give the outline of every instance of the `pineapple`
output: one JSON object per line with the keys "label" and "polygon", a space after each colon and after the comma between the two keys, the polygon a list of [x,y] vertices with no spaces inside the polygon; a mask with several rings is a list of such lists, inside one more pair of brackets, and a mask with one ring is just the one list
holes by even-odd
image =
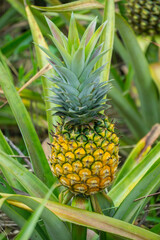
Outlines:
{"label": "pineapple", "polygon": [[58,105],[52,109],[61,118],[61,122],[55,128],[51,150],[50,164],[54,175],[58,177],[60,183],[68,188],[74,193],[88,195],[94,194],[106,188],[111,183],[114,178],[119,161],[118,150],[118,144],[119,140],[114,130],[114,124],[110,122],[107,116],[102,112],[108,107],[107,102],[104,98],[110,87],[108,82],[100,82],[100,75],[103,70],[105,65],[100,67],[94,71],[93,69],[98,60],[107,52],[102,50],[103,43],[96,47],[99,38],[106,24],[104,22],[95,32],[96,22],[96,18],[91,22],[80,41],[74,15],[72,14],[69,28],[68,39],[48,18],[47,21],[53,35],[51,38],[59,51],[64,61],[62,61],[50,52],[41,46],[39,47],[50,57],[48,60],[58,75],[49,79],[56,85],[50,89],[54,94],[49,100]]}
{"label": "pineapple", "polygon": [[160,1],[158,0],[130,0],[126,1],[126,15],[128,19],[128,21],[133,28],[135,32],[139,35],[139,34],[152,35],[159,35],[160,33]]}

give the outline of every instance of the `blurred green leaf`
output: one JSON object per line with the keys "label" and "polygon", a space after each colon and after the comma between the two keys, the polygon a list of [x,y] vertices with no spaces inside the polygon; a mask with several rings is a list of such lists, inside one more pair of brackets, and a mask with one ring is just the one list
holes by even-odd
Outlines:
{"label": "blurred green leaf", "polygon": [[6,232],[2,232],[1,234],[0,232],[0,240],[7,240],[7,239],[6,233],[7,234]]}
{"label": "blurred green leaf", "polygon": [[144,124],[142,120],[142,118],[140,114],[132,105],[123,95],[121,91],[113,85],[112,89],[110,90],[108,95],[112,100],[113,104],[117,110],[121,115],[122,116],[129,127],[134,137],[139,139],[140,137],[144,136],[147,131],[147,129]]}
{"label": "blurred green leaf", "polygon": [[114,43],[114,48],[118,54],[119,54],[122,59],[126,64],[130,63],[130,59],[129,54],[127,50],[117,35],[118,34],[115,34]]}
{"label": "blurred green leaf", "polygon": [[151,232],[153,232],[157,234],[160,234],[160,223],[156,225],[152,228],[151,227]]}
{"label": "blurred green leaf", "polygon": [[25,12],[23,2],[23,0],[7,0],[21,15],[25,17]]}
{"label": "blurred green leaf", "polygon": [[14,10],[16,9],[10,8],[0,17],[0,29],[4,27],[5,26],[7,25],[5,24],[9,22],[9,24],[11,19],[12,21],[14,14],[15,16],[16,11]]}
{"label": "blurred green leaf", "polygon": [[[134,66],[135,74],[135,81],[138,91],[141,104],[141,108],[143,115],[143,120],[144,124],[148,127],[148,130],[154,123],[159,122],[158,115],[158,97],[157,92],[150,75],[148,64],[144,55],[137,41],[133,31],[132,30],[128,24],[125,19],[123,19],[121,15],[116,14],[116,26],[119,31],[121,36],[128,51],[131,61],[133,68]],[[150,99],[149,101],[147,100]]]}
{"label": "blurred green leaf", "polygon": [[27,31],[19,36],[15,38],[11,41],[9,42],[1,48],[2,53],[7,57],[9,57],[14,53],[12,52],[17,51],[20,46],[24,46],[24,44],[26,48],[28,48],[28,44],[32,41],[32,38],[30,30]]}
{"label": "blurred green leaf", "polygon": [[[149,65],[150,69],[151,75],[156,85],[158,90],[159,90],[159,94],[160,92],[160,62],[156,62],[158,63],[154,63],[150,64],[150,67]],[[160,105],[160,99],[159,101],[159,107]]]}
{"label": "blurred green leaf", "polygon": [[55,6],[47,7],[43,7],[32,5],[32,7],[42,11],[47,11],[52,12],[50,11],[57,12],[63,12],[81,10],[87,9],[91,9],[104,8],[104,6],[95,0],[89,1],[91,0],[81,0],[79,1],[75,1],[70,3],[62,4]]}

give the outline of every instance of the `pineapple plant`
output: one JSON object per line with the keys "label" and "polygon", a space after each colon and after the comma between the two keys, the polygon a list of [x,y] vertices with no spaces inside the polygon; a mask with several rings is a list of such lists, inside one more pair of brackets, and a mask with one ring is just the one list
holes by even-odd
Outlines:
{"label": "pineapple plant", "polygon": [[106,188],[113,181],[117,168],[119,159],[118,152],[118,144],[119,140],[114,129],[114,124],[110,122],[108,118],[103,112],[108,107],[107,103],[107,99],[104,99],[110,87],[109,82],[100,82],[100,75],[105,65],[100,67],[94,71],[94,67],[97,62],[107,51],[102,51],[103,43],[96,47],[99,38],[106,24],[104,22],[95,32],[96,22],[96,18],[91,22],[80,41],[74,15],[72,14],[69,28],[68,39],[48,18],[47,21],[53,36],[51,38],[63,58],[63,62],[40,45],[40,48],[49,56],[48,60],[58,75],[49,79],[56,85],[50,89],[55,94],[50,97],[50,101],[58,105],[52,109],[56,115],[60,116],[61,121],[55,128],[51,150],[50,164],[53,172],[58,178],[61,184],[70,189],[73,193],[78,194],[80,193],[86,195],[94,194]]}
{"label": "pineapple plant", "polygon": [[128,20],[128,21],[136,33],[139,35],[143,34],[148,35],[159,35],[160,33],[160,1],[158,0],[130,0],[126,2],[125,6],[126,16]]}
{"label": "pineapple plant", "polygon": [[[148,153],[153,142],[156,138],[159,126],[153,128],[149,134],[138,143],[126,160],[126,162],[121,169],[107,195],[104,191],[87,197],[82,195],[74,196],[67,190],[63,196],[63,191],[59,193],[57,189],[56,179],[52,174],[38,137],[30,117],[12,81],[12,76],[6,62],[0,57],[0,84],[14,115],[24,140],[28,155],[33,167],[34,172],[29,171],[24,164],[16,159],[11,148],[2,133],[0,131],[0,168],[3,174],[0,178],[0,191],[1,199],[0,204],[3,211],[18,224],[21,230],[14,239],[29,239],[33,240],[40,239],[44,240],[55,239],[65,240],[78,239],[94,239],[105,238],[138,239],[155,240],[160,239],[158,224],[150,230],[142,227],[136,226],[135,219],[139,220],[139,212],[150,200],[150,196],[154,194],[159,188],[160,184],[159,174],[160,170],[160,142]],[[103,148],[103,141],[113,141],[116,147],[115,138],[113,127],[105,115],[102,111],[107,108],[105,100],[101,98],[102,102],[97,107],[105,107],[90,115],[84,116],[80,119],[79,115],[75,117],[74,113],[66,107],[72,96],[72,105],[76,102],[74,94],[65,90],[68,83],[64,75],[63,71],[75,69],[76,59],[79,52],[79,64],[75,71],[80,81],[82,68],[90,70],[92,60],[97,61],[97,56],[105,53],[100,53],[100,46],[93,50],[102,31],[101,41],[106,35],[104,48],[109,49],[105,44],[109,42],[110,36],[109,30],[114,33],[114,27],[103,30],[106,23],[98,30],[94,33],[95,21],[90,27],[86,33],[85,47],[80,40],[76,36],[75,23],[72,18],[72,27],[69,36],[74,36],[73,43],[79,46],[70,48],[71,37],[66,38],[50,21],[49,23],[51,28],[54,33],[54,40],[63,58],[63,62],[53,55],[47,50],[43,49],[49,56],[55,70],[58,69],[58,76],[51,79],[55,84],[59,94],[54,95],[52,100],[58,104],[59,96],[63,97],[70,96],[66,100],[65,105],[59,104],[56,109],[57,115],[60,115],[61,121],[55,129],[53,145],[59,145],[61,149],[57,151],[64,153],[65,149],[61,148],[66,144],[68,148],[71,137],[71,133],[75,133],[72,142],[78,144],[86,150],[86,145],[84,145],[84,139],[88,138],[88,142],[93,141],[97,149],[98,143]],[[26,6],[26,11],[32,32],[34,41],[46,48],[43,37],[29,6]],[[112,25],[111,19],[114,19],[114,11],[109,11],[112,4],[114,7],[114,1],[106,1],[107,5],[104,11],[104,17],[103,22],[108,17],[108,23]],[[38,49],[37,59],[42,58],[44,66],[46,63],[46,56],[39,48],[35,48]],[[99,80],[97,74],[97,82],[92,82],[93,86],[90,96],[94,93],[94,89],[101,89],[96,84]],[[96,72],[91,69],[86,81],[95,76]],[[83,54],[78,51],[77,55],[75,49],[79,49],[80,43],[85,53],[85,61]],[[107,131],[113,136],[103,136],[104,123]],[[75,136],[81,129],[83,137],[81,141]],[[96,133],[104,139],[101,144],[101,138],[96,143],[96,137],[92,137]],[[56,148],[52,146],[52,155],[57,154]],[[109,148],[107,150],[111,155],[112,158],[116,153],[115,149],[111,154]],[[136,44],[132,42],[133,56]],[[56,80],[60,83],[59,78],[64,86],[58,86]],[[73,91],[72,87],[79,90],[72,83],[69,88]],[[95,97],[85,102],[94,102],[97,95]],[[87,115],[93,109],[88,107]],[[129,35],[127,23],[125,31]],[[106,13],[106,11],[111,14],[110,19]],[[68,81],[73,79],[70,73]],[[42,61],[38,64],[42,69]],[[103,163],[103,157],[98,161]],[[108,86],[106,82],[102,87]],[[69,56],[73,56],[74,62]],[[141,60],[137,63],[141,66]],[[49,96],[45,92],[43,96]],[[84,132],[84,126],[88,129]],[[99,69],[99,74],[103,71]],[[69,111],[66,115],[64,111]],[[6,235],[2,233],[2,238]],[[108,91],[107,87],[103,90]],[[97,158],[92,154],[95,160]],[[82,163],[82,157],[79,161]],[[93,168],[90,166],[89,170]]]}

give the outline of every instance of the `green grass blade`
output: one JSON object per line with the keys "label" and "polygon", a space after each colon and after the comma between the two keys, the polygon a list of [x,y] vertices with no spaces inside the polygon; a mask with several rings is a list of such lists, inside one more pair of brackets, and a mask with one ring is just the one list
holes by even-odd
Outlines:
{"label": "green grass blade", "polygon": [[115,205],[115,206],[119,206],[121,203],[125,198],[131,191],[135,186],[143,177],[147,172],[149,173],[154,163],[159,161],[160,155],[160,143],[158,143],[146,157],[130,172],[119,182],[112,188],[108,195],[113,201]]}
{"label": "green grass blade", "polygon": [[159,163],[156,162],[153,166],[151,171],[143,177],[141,181],[139,182],[138,183],[130,193],[124,200],[119,207],[114,216],[114,218],[120,219],[126,222],[128,222],[132,223],[140,212],[144,207],[150,199],[148,196],[148,198],[144,198],[140,200],[134,202],[134,200],[140,198],[144,196],[147,196],[155,192],[159,189],[160,185],[160,179],[159,175],[160,169],[160,157],[159,159]]}
{"label": "green grass blade", "polygon": [[[58,203],[54,202],[48,201],[46,205],[48,209],[54,213],[60,218],[65,221],[73,223],[87,227],[92,229],[96,229],[105,232],[111,233],[114,235],[122,237],[122,239],[141,240],[160,240],[160,236],[142,228],[138,227],[122,221],[96,213],[76,208]],[[23,208],[26,208],[26,206],[21,204],[20,206],[18,202],[22,202],[28,206],[29,200],[29,199],[34,201],[35,200],[39,202],[41,202],[44,200],[35,198],[34,199],[27,196],[3,194],[4,193],[1,193],[2,197],[7,200],[10,200],[10,204],[15,204],[13,205],[19,206]]]}
{"label": "green grass blade", "polygon": [[125,45],[128,50],[129,56],[131,60],[132,66],[134,67],[135,73],[135,81],[139,95],[139,96],[141,103],[141,108],[143,115],[143,120],[146,125],[147,125],[149,129],[154,123],[159,122],[158,117],[158,97],[156,89],[151,78],[151,77],[148,65],[145,57],[139,46],[133,31],[132,30],[128,24],[125,19],[124,19],[119,15],[117,13],[116,18],[116,26],[119,31],[123,41]]}
{"label": "green grass blade", "polygon": [[[30,195],[38,197],[44,197],[48,190],[47,186],[41,181],[33,174],[28,170],[24,167],[18,162],[12,158],[10,157],[2,151],[0,149],[0,166],[2,167],[18,180]],[[57,201],[57,199],[55,195],[53,193],[50,198],[54,200],[52,201]]]}
{"label": "green grass blade", "polygon": [[25,143],[32,163],[35,173],[41,180],[49,186],[53,185],[54,179],[52,173],[51,174],[50,168],[44,153],[38,137],[36,133],[28,113],[22,102],[20,97],[15,88],[12,82],[11,82],[4,66],[0,63],[0,73],[1,71],[0,79],[0,83],[6,97],[12,110],[22,134]]}

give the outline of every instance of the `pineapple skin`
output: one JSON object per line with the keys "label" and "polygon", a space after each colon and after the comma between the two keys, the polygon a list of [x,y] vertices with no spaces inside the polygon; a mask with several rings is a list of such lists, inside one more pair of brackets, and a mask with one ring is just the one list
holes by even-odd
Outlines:
{"label": "pineapple skin", "polygon": [[54,174],[59,180],[61,184],[70,189],[73,193],[78,194],[91,195],[103,190],[113,181],[117,168],[119,160],[118,151],[119,149],[118,144],[119,140],[117,136],[114,131],[114,124],[109,122],[108,118],[106,116],[104,119],[100,119],[90,123],[83,125],[59,125],[56,130],[52,144],[52,151],[51,155],[50,160],[51,169]]}
{"label": "pineapple skin", "polygon": [[129,24],[130,24],[136,33],[136,34],[141,35],[141,34],[146,35],[159,35],[160,33],[160,1],[158,0],[128,0],[126,3],[126,15],[128,19]]}

